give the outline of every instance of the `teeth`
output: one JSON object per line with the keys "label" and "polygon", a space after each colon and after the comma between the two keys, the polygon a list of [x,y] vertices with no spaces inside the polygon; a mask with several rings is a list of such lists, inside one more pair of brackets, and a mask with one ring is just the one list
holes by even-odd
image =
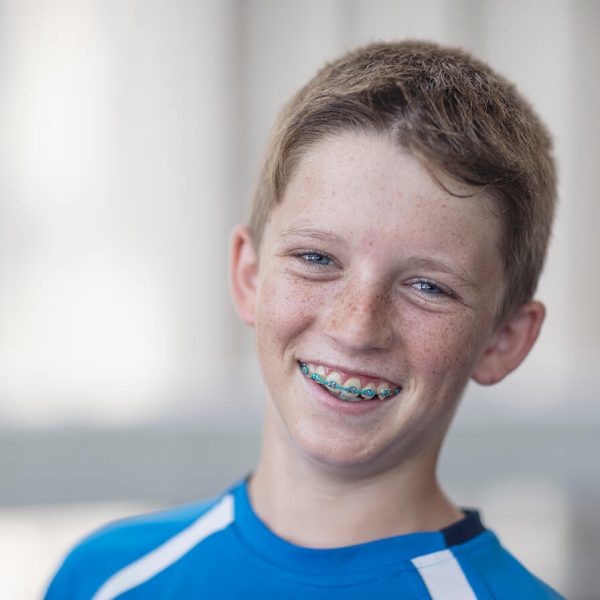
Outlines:
{"label": "teeth", "polygon": [[383,400],[391,396],[392,391],[388,386],[384,384],[380,384],[377,388],[377,393],[380,399]]}
{"label": "teeth", "polygon": [[341,383],[342,379],[340,374],[336,372],[331,372],[327,378],[328,382],[333,382],[337,385],[335,387],[331,385],[326,385],[329,392],[335,395],[340,395],[342,390],[338,389],[343,385]]}
{"label": "teeth", "polygon": [[350,378],[345,381],[342,387],[349,388],[352,390],[356,390],[356,392],[350,391],[343,391],[340,395],[340,399],[344,400],[355,401],[359,401],[359,394],[358,392],[361,388],[361,381],[357,378]]}
{"label": "teeth", "polygon": [[[362,389],[361,397],[366,399],[370,399],[374,398],[377,394],[377,389],[374,383],[370,382]],[[366,393],[364,393],[370,391],[368,390],[372,390],[373,394]]]}
{"label": "teeth", "polygon": [[323,385],[325,380],[326,372],[325,368],[321,366],[317,366],[314,370],[312,375],[311,376],[316,383]]}
{"label": "teeth", "polygon": [[[390,398],[400,392],[402,388],[396,387],[392,387],[390,383],[383,382],[377,385],[373,382],[369,382],[363,387],[360,379],[356,377],[350,377],[342,385],[342,375],[334,371],[327,375],[327,370],[324,366],[311,363],[300,363],[302,372],[316,383],[322,385],[332,394],[338,396],[342,400],[354,402],[360,401],[364,399],[369,400],[378,398],[382,400]],[[342,387],[347,389],[342,391]]]}

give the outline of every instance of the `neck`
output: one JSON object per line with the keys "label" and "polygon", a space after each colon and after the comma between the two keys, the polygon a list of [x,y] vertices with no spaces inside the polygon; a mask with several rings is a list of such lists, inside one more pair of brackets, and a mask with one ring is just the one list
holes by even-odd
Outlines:
{"label": "neck", "polygon": [[448,500],[439,487],[435,474],[437,450],[430,456],[415,456],[396,466],[369,474],[364,468],[359,476],[352,476],[347,469],[338,472],[334,467],[320,465],[300,453],[284,432],[270,424],[267,418],[261,458],[249,485],[249,494],[255,511],[271,530],[284,539],[301,546],[316,548],[329,548],[346,546],[403,534],[439,530],[462,518],[462,513]]}

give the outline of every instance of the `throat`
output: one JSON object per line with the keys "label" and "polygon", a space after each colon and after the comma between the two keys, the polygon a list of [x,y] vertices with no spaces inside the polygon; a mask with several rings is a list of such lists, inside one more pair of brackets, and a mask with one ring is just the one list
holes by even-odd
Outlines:
{"label": "throat", "polygon": [[395,477],[395,482],[384,479],[341,486],[337,482],[303,478],[301,486],[295,484],[291,477],[274,482],[258,469],[250,481],[248,491],[251,503],[257,515],[275,534],[289,542],[304,547],[319,549],[336,548],[364,543],[405,534],[439,530],[461,519],[464,515],[444,495],[434,481],[427,485],[417,481],[410,481],[411,477]]}

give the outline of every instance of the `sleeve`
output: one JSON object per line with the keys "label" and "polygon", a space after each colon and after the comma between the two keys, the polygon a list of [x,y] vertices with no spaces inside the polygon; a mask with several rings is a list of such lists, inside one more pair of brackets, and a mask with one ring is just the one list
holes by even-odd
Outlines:
{"label": "sleeve", "polygon": [[68,555],[52,579],[44,596],[44,600],[90,600],[95,593],[110,576],[155,548],[186,527],[205,510],[209,504],[195,505],[135,517],[116,522],[108,525],[81,541]]}
{"label": "sleeve", "polygon": [[92,565],[87,565],[81,547],[77,546],[66,558],[52,579],[44,596],[44,600],[89,600],[93,595],[95,590],[101,582],[98,582],[97,571]]}
{"label": "sleeve", "polygon": [[456,553],[467,577],[487,591],[483,597],[489,597],[499,600],[512,600],[516,598],[520,600],[565,600],[561,595],[530,572],[510,553],[500,544],[497,538],[488,531],[477,540],[463,545]]}

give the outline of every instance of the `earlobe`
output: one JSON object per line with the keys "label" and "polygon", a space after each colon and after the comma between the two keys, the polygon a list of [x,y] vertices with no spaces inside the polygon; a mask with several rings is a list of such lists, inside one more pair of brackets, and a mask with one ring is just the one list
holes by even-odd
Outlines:
{"label": "earlobe", "polygon": [[472,374],[474,380],[483,385],[491,385],[500,381],[513,370],[517,368],[526,357],[533,346],[539,334],[545,315],[544,305],[537,301],[530,301],[522,306],[495,331],[479,359]]}
{"label": "earlobe", "polygon": [[246,226],[237,226],[232,233],[230,247],[230,288],[236,310],[241,319],[249,326],[255,326],[255,310],[256,288],[258,269],[258,256],[250,232]]}

